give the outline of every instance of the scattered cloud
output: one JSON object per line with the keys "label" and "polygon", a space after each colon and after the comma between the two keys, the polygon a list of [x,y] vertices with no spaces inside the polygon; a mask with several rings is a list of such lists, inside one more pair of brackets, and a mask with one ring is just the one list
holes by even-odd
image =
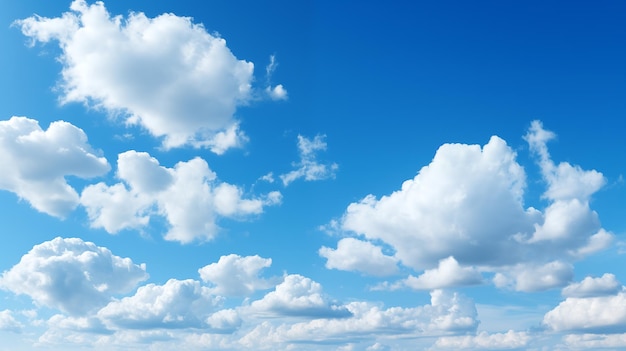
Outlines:
{"label": "scattered cloud", "polygon": [[272,86],[271,80],[272,82],[272,77],[278,65],[275,55],[271,55],[269,64],[266,67],[266,76],[267,86],[265,90],[269,97],[273,100],[288,100],[288,95],[287,90],[280,84]]}
{"label": "scattered cloud", "polygon": [[617,281],[614,274],[606,273],[602,277],[594,278],[589,276],[584,278],[580,283],[573,283],[569,285],[562,290],[562,295],[566,297],[583,298],[610,295],[616,295],[622,288],[621,284]]}
{"label": "scattered cloud", "polygon": [[351,238],[343,238],[338,242],[337,249],[325,247],[320,248],[319,255],[327,259],[326,268],[333,269],[362,272],[369,275],[380,276],[391,275],[397,273],[397,261],[394,257],[386,255],[382,252],[382,248],[369,242]]}
{"label": "scattered cloud", "polygon": [[199,269],[199,274],[204,282],[211,283],[215,285],[211,290],[214,294],[228,296],[247,296],[258,290],[267,289],[274,286],[271,281],[259,278],[259,272],[265,268],[270,267],[272,260],[268,258],[263,258],[257,255],[242,257],[235,254],[231,254],[226,256],[221,256],[218,262],[210,264]]}
{"label": "scattered cloud", "polygon": [[[426,288],[434,288],[433,275],[437,275],[442,287],[466,285],[468,273],[473,283],[479,280],[477,275],[469,271],[473,266],[484,272],[495,272],[495,285],[523,291],[536,291],[565,286],[573,278],[572,262],[607,247],[614,236],[602,228],[597,213],[589,207],[589,199],[605,182],[602,174],[594,170],[588,171],[564,162],[557,165],[551,160],[546,144],[555,134],[544,129],[539,121],[534,121],[525,137],[538,160],[547,189],[543,195],[549,202],[547,208],[543,211],[530,207],[525,208],[523,201],[526,185],[526,175],[523,167],[516,162],[517,154],[499,137],[493,136],[486,145],[444,144],[439,148],[430,164],[422,168],[415,177],[404,182],[401,189],[379,199],[372,195],[349,205],[339,224],[344,233],[353,233],[371,240],[380,240],[392,247],[399,262],[417,271],[424,271],[423,279],[410,277],[405,283]],[[442,268],[451,269],[457,267],[455,274],[443,275]],[[451,256],[458,265],[453,267],[453,261],[445,261],[446,266],[440,267],[441,262]]]}
{"label": "scattered cloud", "polygon": [[587,349],[591,350],[606,349],[621,349],[626,348],[626,334],[571,334],[565,336],[563,340],[569,349]]}
{"label": "scattered cloud", "polygon": [[122,258],[114,255],[106,248],[97,246],[90,242],[85,242],[77,238],[57,238],[35,246],[26,254],[22,258],[19,263],[3,273],[0,279],[0,287],[16,294],[29,295],[37,304],[55,308],[74,316],[82,316],[105,305],[110,301],[112,294],[126,293],[148,277],[144,265],[136,265],[128,258]]}
{"label": "scattered cloud", "polygon": [[626,292],[622,291],[614,295],[589,297],[568,297],[544,316],[543,323],[553,330],[558,331],[591,332],[589,333],[617,333],[626,331]]}
{"label": "scattered cloud", "polygon": [[186,243],[196,240],[211,240],[217,233],[219,228],[216,223],[219,217],[241,218],[251,215],[260,214],[265,206],[275,205],[281,203],[281,193],[271,192],[261,198],[244,199],[242,190],[236,186],[216,180],[217,176],[203,159],[195,158],[186,162],[179,162],[172,169],[161,166],[157,160],[147,153],[130,150],[119,155],[117,176],[122,182],[109,186],[103,183],[87,186],[81,194],[81,205],[86,208],[92,227],[103,228],[111,234],[124,229],[138,229],[147,225],[152,216],[163,216],[171,226],[164,239]]}
{"label": "scattered cloud", "polygon": [[0,313],[0,331],[8,331],[17,333],[21,332],[23,325],[16,320],[13,315],[12,311],[8,310],[2,310]]}
{"label": "scattered cloud", "polygon": [[38,121],[25,117],[12,117],[11,119],[0,121],[0,163],[5,165],[0,173],[0,189],[10,191],[29,202],[35,210],[63,218],[79,204],[79,197],[74,188],[67,183],[66,176],[76,176],[82,178],[90,178],[102,175],[109,171],[110,167],[106,159],[98,154],[88,143],[86,134],[79,128],[65,121],[52,122],[46,131],[40,127]]}
{"label": "scattered cloud", "polygon": [[[193,23],[191,18],[167,13],[150,19],[143,12],[131,12],[127,17],[111,15],[101,1],[90,5],[83,0],[75,0],[61,17],[50,18],[35,16],[14,22],[33,43],[57,41],[62,52],[59,59],[63,66],[59,87],[63,95],[62,102],[80,102],[106,111],[113,115],[123,115],[126,123],[142,126],[153,136],[163,138],[163,147],[172,148],[186,145],[209,148],[219,155],[232,147],[240,147],[247,139],[234,116],[236,108],[251,101],[254,64],[237,58],[228,47],[224,39],[210,33],[200,24]],[[269,87],[270,98],[286,99],[288,92],[280,85]]]}
{"label": "scattered cloud", "polygon": [[326,150],[327,144],[325,141],[325,135],[316,135],[313,139],[309,139],[298,134],[298,148],[300,157],[300,161],[292,164],[296,169],[280,176],[285,187],[296,180],[302,178],[306,181],[313,181],[333,178],[338,167],[336,163],[329,164],[319,163],[317,159],[317,152]]}

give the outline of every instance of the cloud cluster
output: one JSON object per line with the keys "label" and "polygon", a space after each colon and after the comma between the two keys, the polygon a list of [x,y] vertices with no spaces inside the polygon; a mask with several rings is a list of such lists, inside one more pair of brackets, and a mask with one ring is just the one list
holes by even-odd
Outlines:
{"label": "cloud cluster", "polygon": [[[439,148],[430,164],[422,168],[414,178],[403,182],[401,189],[379,199],[370,194],[360,201],[349,205],[338,226],[346,232],[364,236],[367,240],[379,240],[391,246],[395,252],[394,257],[402,264],[418,271],[426,270],[422,276],[395,283],[419,289],[427,289],[474,284],[481,281],[478,271],[496,273],[494,282],[500,287],[507,287],[522,291],[539,291],[566,285],[573,277],[572,262],[608,246],[614,236],[602,228],[597,213],[589,207],[590,197],[604,185],[605,180],[601,173],[594,170],[587,171],[565,162],[556,165],[549,155],[546,143],[555,136],[544,128],[539,121],[534,121],[525,137],[537,159],[547,188],[543,196],[549,202],[544,211],[523,205],[527,174],[516,160],[517,154],[498,136],[492,137],[486,145],[444,144]],[[333,262],[332,267],[342,267],[342,263]]]}
{"label": "cloud cluster", "polygon": [[0,279],[0,287],[16,294],[28,295],[38,304],[58,309],[71,315],[80,316],[106,305],[114,294],[127,293],[140,282],[148,278],[144,265],[137,265],[128,258],[122,258],[114,255],[106,248],[97,246],[90,242],[85,242],[77,238],[57,238],[35,246],[26,254],[22,258],[19,263],[3,273]]}
{"label": "cloud cluster", "polygon": [[397,270],[397,260],[393,257],[384,254],[381,248],[369,242],[360,240],[353,238],[342,238],[337,245],[337,249],[322,247],[319,251],[319,255],[327,259],[326,268],[350,271],[357,271],[376,276],[382,276],[394,274]]}
{"label": "cloud cluster", "polygon": [[131,228],[137,229],[146,226],[152,216],[165,217],[170,227],[164,239],[188,243],[195,240],[205,241],[212,239],[218,232],[217,221],[219,217],[240,218],[249,215],[261,214],[264,206],[279,204],[281,200],[281,193],[271,192],[262,198],[245,199],[241,189],[233,185],[216,181],[216,175],[202,158],[195,158],[186,162],[178,162],[172,169],[161,166],[157,160],[144,152],[128,151],[118,155],[117,176],[122,182],[109,186],[103,183],[87,186],[83,191],[80,198],[81,205],[86,208],[92,227],[103,228],[110,233],[115,233],[121,230]]}
{"label": "cloud cluster", "polygon": [[27,201],[37,210],[58,217],[64,217],[78,205],[79,197],[75,189],[67,183],[66,176],[76,176],[82,178],[90,178],[108,173],[110,167],[106,159],[98,155],[88,143],[86,135],[82,130],[67,122],[61,121],[52,122],[47,130],[43,130],[37,121],[24,117],[12,117],[11,119],[0,121],[0,163],[5,165],[0,173],[0,189],[11,191]]}
{"label": "cloud cluster", "polygon": [[279,176],[285,186],[287,186],[295,180],[302,178],[306,181],[312,181],[333,178],[338,167],[336,163],[329,164],[321,163],[317,160],[317,152],[326,150],[327,146],[324,135],[316,135],[313,139],[309,139],[298,134],[298,146],[300,161],[292,164],[297,168],[287,173]]}
{"label": "cloud cluster", "polygon": [[202,280],[205,282],[214,284],[215,286],[212,290],[213,293],[226,296],[247,296],[260,289],[267,289],[273,286],[271,281],[259,278],[259,274],[261,270],[270,266],[273,260],[263,258],[257,255],[244,257],[234,254],[220,257],[219,261],[203,267],[198,271]]}
{"label": "cloud cluster", "polygon": [[522,349],[528,344],[530,337],[527,332],[517,332],[510,330],[505,333],[496,333],[490,334],[483,331],[474,336],[470,335],[460,336],[442,337],[438,339],[432,349],[435,350],[499,350]]}
{"label": "cloud cluster", "polygon": [[[162,137],[165,149],[187,145],[209,148],[219,155],[229,148],[241,146],[246,139],[234,116],[237,107],[248,103],[252,99],[253,63],[237,59],[227,46],[224,39],[210,33],[200,24],[194,24],[191,18],[165,14],[151,18],[140,12],[132,12],[127,17],[111,15],[101,1],[90,5],[83,0],[74,0],[70,6],[70,11],[56,18],[33,16],[16,22],[24,34],[35,42],[57,41],[62,52],[59,59],[63,66],[60,85],[63,102],[80,102],[106,110],[111,115],[123,115],[126,123],[139,125],[156,137]],[[268,86],[270,98],[285,99],[288,94],[282,85]]]}

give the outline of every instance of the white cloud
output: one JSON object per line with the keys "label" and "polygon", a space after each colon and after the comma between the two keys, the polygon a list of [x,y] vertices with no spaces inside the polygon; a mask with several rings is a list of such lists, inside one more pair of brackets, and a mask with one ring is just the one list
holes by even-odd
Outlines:
{"label": "white cloud", "polygon": [[219,230],[216,221],[221,217],[242,218],[246,216],[260,214],[265,206],[280,204],[281,196],[280,192],[271,192],[261,198],[245,199],[241,189],[233,185],[216,181],[217,176],[203,159],[195,158],[186,162],[179,162],[172,168],[161,167],[158,161],[146,153],[130,150],[119,155],[117,176],[122,182],[110,186],[100,183],[86,187],[81,194],[81,204],[86,208],[92,227],[103,228],[110,233],[115,233],[123,229],[137,229],[147,225],[152,216],[163,216],[171,226],[165,239],[187,243],[196,240],[211,240]]}
{"label": "white cloud", "polygon": [[383,254],[381,247],[372,244],[372,243],[352,238],[343,238],[338,242],[337,249],[325,247],[320,248],[319,255],[327,259],[326,268],[362,272],[370,275],[379,276],[391,275],[397,272],[397,261],[394,257]]}
{"label": "white cloud", "polygon": [[626,293],[622,291],[615,295],[580,298],[576,297],[568,297],[552,310],[544,316],[543,323],[555,331],[570,331],[605,332],[609,333],[622,332],[626,331]]}
{"label": "white cloud", "polygon": [[[453,257],[461,267],[475,266],[482,271],[497,273],[499,285],[530,291],[542,290],[562,286],[571,280],[571,262],[603,249],[612,241],[613,235],[602,229],[597,213],[589,207],[589,198],[605,183],[602,174],[594,170],[586,171],[566,163],[555,165],[547,152],[546,142],[554,135],[543,129],[538,121],[533,123],[526,137],[534,153],[538,154],[541,173],[548,187],[543,196],[550,202],[544,212],[524,205],[526,174],[516,160],[517,154],[499,137],[493,136],[486,145],[444,144],[439,148],[430,164],[422,168],[415,177],[404,182],[399,190],[378,199],[370,194],[360,201],[349,205],[339,224],[343,230],[365,236],[368,240],[380,240],[392,247],[399,262],[418,271],[435,269],[443,258]],[[461,276],[458,284],[465,283]],[[450,277],[450,285],[456,285]],[[530,269],[541,269],[533,273]]]}
{"label": "white cloud", "polygon": [[428,290],[439,289],[457,286],[463,286],[481,284],[483,280],[481,275],[474,267],[463,267],[458,264],[459,263],[451,256],[440,261],[438,267],[430,270],[425,270],[424,273],[417,277],[411,275],[407,278],[398,282],[391,284],[383,284],[379,289],[386,289],[395,290],[403,287],[407,287],[416,290]]}
{"label": "white cloud", "polygon": [[367,302],[351,302],[344,306],[351,313],[351,317],[342,319],[315,319],[301,323],[274,325],[269,322],[259,324],[239,341],[245,347],[274,349],[282,343],[315,343],[320,342],[329,343],[348,342],[362,339],[363,337],[374,338],[379,335],[398,335],[412,337],[435,335],[450,332],[473,331],[478,324],[475,307],[472,301],[457,294],[436,290],[431,293],[431,304],[412,308],[393,307],[386,309],[382,309],[378,306]]}
{"label": "white cloud", "polygon": [[83,315],[107,304],[113,294],[124,293],[134,288],[137,283],[146,279],[145,265],[136,265],[128,258],[122,258],[114,255],[106,248],[97,246],[90,242],[85,242],[77,238],[56,238],[36,246],[21,258],[20,262],[4,273],[0,279],[0,286],[17,294],[28,295],[38,304],[59,309],[72,315]]}
{"label": "white cloud", "polygon": [[542,291],[563,286],[572,280],[573,276],[573,265],[559,261],[554,261],[542,265],[530,263],[516,265],[515,267],[503,268],[494,277],[494,283],[497,287],[504,288],[512,288],[518,291],[531,292]]}
{"label": "white cloud", "polygon": [[[227,46],[225,40],[209,32],[200,24],[194,24],[190,17],[181,17],[168,13],[152,18],[140,12],[131,12],[127,17],[110,15],[102,2],[89,5],[83,0],[74,0],[69,11],[56,18],[34,16],[16,22],[24,34],[36,42],[57,41],[62,51],[59,59],[63,66],[60,85],[63,102],[82,102],[105,110],[114,115],[124,115],[127,123],[140,125],[156,137],[163,137],[163,147],[168,148],[184,146],[207,147],[219,154],[231,147],[240,146],[246,139],[234,117],[237,107],[248,103],[252,99],[253,63],[237,59]],[[269,89],[273,97],[286,98],[286,91],[279,85]]]}
{"label": "white cloud", "polygon": [[298,134],[298,148],[300,157],[300,161],[292,164],[297,168],[294,170],[285,174],[279,175],[285,186],[298,179],[303,178],[307,181],[323,180],[324,179],[333,178],[338,167],[337,163],[327,164],[319,163],[317,159],[317,152],[326,150],[327,146],[324,135],[316,135],[313,139],[309,139]]}
{"label": "white cloud", "polygon": [[449,336],[438,338],[432,350],[457,350],[461,349],[482,350],[494,350],[517,349],[525,348],[531,338],[527,332],[517,332],[510,330],[505,333],[496,333],[490,334],[484,331],[476,335],[456,336]]}
{"label": "white cloud", "polygon": [[267,86],[265,90],[269,97],[273,100],[287,100],[288,96],[287,90],[280,84],[273,86],[271,84],[272,77],[278,65],[275,55],[270,55],[270,63],[266,67],[266,76]]}
{"label": "white cloud", "polygon": [[580,283],[573,283],[569,285],[562,290],[562,296],[569,297],[582,298],[617,294],[622,288],[620,283],[616,279],[614,274],[606,273],[601,277],[595,278],[589,276],[584,278]]}
{"label": "white cloud", "polygon": [[23,325],[16,320],[13,315],[12,311],[8,310],[2,310],[0,313],[0,331],[9,331],[17,333],[21,332]]}
{"label": "white cloud", "polygon": [[67,122],[61,121],[52,122],[46,131],[40,127],[38,121],[24,117],[12,117],[11,119],[0,121],[0,163],[5,165],[0,173],[0,189],[11,191],[30,203],[33,208],[45,213],[62,218],[75,208],[79,202],[78,194],[67,182],[65,177],[70,176],[89,178],[105,174],[111,169],[106,159],[98,155],[88,143],[86,135],[82,130]]}
{"label": "white cloud", "polygon": [[592,350],[603,349],[621,349],[626,348],[626,334],[571,334],[565,336],[563,339],[566,345],[571,349],[588,349]]}
{"label": "white cloud", "polygon": [[206,320],[223,299],[212,294],[209,288],[201,286],[199,282],[191,279],[185,280],[170,279],[164,285],[148,284],[139,288],[134,296],[122,298],[118,301],[112,301],[98,312],[98,316],[108,325],[120,328],[140,329],[163,328],[198,328],[206,326]]}
{"label": "white cloud", "polygon": [[264,258],[257,255],[243,257],[233,254],[225,256],[221,256],[217,263],[213,263],[199,269],[199,273],[203,281],[212,283],[216,286],[210,290],[215,294],[229,296],[247,296],[260,289],[267,289],[273,286],[272,282],[258,277],[260,271],[270,266],[273,260]]}
{"label": "white cloud", "polygon": [[348,317],[350,314],[346,308],[330,300],[323,294],[321,285],[309,278],[294,274],[284,276],[284,281],[276,286],[275,290],[267,294],[260,300],[254,301],[250,306],[250,311],[255,314],[273,316],[294,316],[325,317],[329,318],[338,317]]}

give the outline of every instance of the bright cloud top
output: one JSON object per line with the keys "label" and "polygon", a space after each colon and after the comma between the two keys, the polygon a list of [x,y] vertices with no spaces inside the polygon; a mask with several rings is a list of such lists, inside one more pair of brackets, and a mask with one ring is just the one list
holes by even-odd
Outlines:
{"label": "bright cloud top", "polygon": [[327,259],[326,268],[350,271],[357,271],[376,276],[382,276],[394,274],[397,270],[397,261],[394,257],[383,254],[381,247],[376,246],[369,242],[351,238],[342,238],[337,245],[337,249],[322,247],[319,251],[319,255]]}
{"label": "bright cloud top", "polygon": [[265,206],[278,204],[281,200],[281,193],[271,192],[262,198],[244,199],[242,190],[236,186],[216,180],[216,175],[202,158],[195,158],[186,162],[179,162],[172,168],[167,168],[160,165],[158,161],[147,153],[132,151],[128,151],[119,155],[117,176],[122,182],[109,186],[103,183],[88,186],[82,192],[80,201],[87,211],[92,227],[103,228],[111,234],[124,229],[137,229],[147,226],[152,215],[165,217],[170,227],[164,239],[186,243],[196,240],[204,241],[212,239],[218,232],[217,221],[219,217],[239,218],[244,216],[260,214]]}
{"label": "bright cloud top", "polygon": [[329,178],[333,178],[338,167],[336,163],[329,164],[321,163],[317,160],[317,152],[327,150],[327,145],[324,135],[316,135],[313,139],[309,139],[298,134],[298,148],[301,161],[292,163],[297,168],[280,176],[285,187],[297,179],[303,178],[307,181],[321,180]]}
{"label": "bright cloud top", "polygon": [[[179,147],[187,144],[196,147],[207,147],[219,155],[231,147],[240,146],[246,139],[233,116],[238,106],[247,103],[251,98],[254,64],[237,59],[226,45],[226,40],[208,33],[201,24],[194,24],[190,18],[167,13],[151,19],[141,12],[132,13],[126,18],[110,15],[101,1],[89,6],[84,0],[75,0],[70,7],[71,11],[55,18],[34,16],[17,22],[23,33],[35,42],[58,41],[62,54],[59,59],[63,65],[61,88],[64,102],[82,102],[104,109],[113,115],[121,113],[126,116],[126,123],[140,125],[156,137],[163,137],[163,147],[168,148]],[[281,85],[269,88],[272,99],[285,99],[287,92]]]}
{"label": "bright cloud top", "polygon": [[37,121],[24,117],[13,117],[8,120],[0,121],[0,163],[6,165],[0,173],[0,189],[11,191],[27,201],[37,210],[58,217],[63,217],[73,210],[79,203],[79,195],[67,182],[65,178],[70,175],[85,178],[89,178],[105,174],[109,171],[110,167],[106,159],[98,155],[88,143],[86,134],[82,130],[67,122],[61,121],[52,122],[47,130],[43,130]]}
{"label": "bright cloud top", "polygon": [[35,246],[27,254],[23,256],[19,263],[3,273],[0,279],[0,287],[11,291],[16,294],[28,295],[38,304],[59,309],[72,315],[83,315],[107,304],[113,294],[125,293],[130,291],[140,282],[148,278],[144,265],[137,265],[128,258],[122,258],[114,255],[107,248],[99,247],[90,242],[85,242],[77,238],[57,238]]}
{"label": "bright cloud top", "polygon": [[517,154],[501,139],[495,136],[485,145],[446,144],[440,147],[430,164],[422,168],[414,179],[405,181],[400,190],[378,199],[373,194],[349,206],[340,224],[345,231],[363,235],[370,240],[381,240],[395,249],[395,257],[403,264],[416,270],[427,270],[421,278],[411,278],[404,283],[415,288],[447,287],[477,283],[480,279],[476,272],[466,267],[473,266],[488,272],[496,272],[496,285],[524,291],[535,291],[564,286],[573,278],[571,262],[604,248],[612,241],[612,235],[601,228],[597,213],[589,208],[589,199],[605,182],[602,174],[594,170],[587,171],[567,163],[553,164],[545,144],[554,134],[544,129],[540,122],[534,121],[525,137],[534,153],[538,155],[542,174],[548,187],[544,195],[551,202],[543,212],[531,207],[524,208],[523,200],[526,178],[525,170],[516,161]]}
{"label": "bright cloud top", "polygon": [[243,257],[233,254],[220,257],[219,261],[208,265],[199,269],[199,273],[203,281],[212,283],[216,286],[212,290],[214,294],[229,296],[244,296],[249,295],[260,289],[266,289],[273,286],[271,282],[267,280],[259,278],[259,274],[261,270],[270,266],[273,260],[263,258],[257,255]]}

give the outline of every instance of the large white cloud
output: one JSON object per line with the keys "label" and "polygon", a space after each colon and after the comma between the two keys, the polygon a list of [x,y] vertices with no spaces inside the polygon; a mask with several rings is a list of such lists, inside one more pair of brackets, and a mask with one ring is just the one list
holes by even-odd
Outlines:
{"label": "large white cloud", "polygon": [[[524,206],[526,174],[523,168],[516,160],[517,154],[499,137],[493,136],[486,145],[444,144],[439,148],[430,164],[422,168],[414,178],[403,182],[401,189],[379,199],[372,195],[349,205],[340,223],[342,230],[387,243],[395,250],[395,256],[401,263],[418,271],[430,270],[429,278],[443,271],[432,271],[444,258],[453,257],[459,265],[457,271],[467,273],[468,267],[476,267],[482,271],[498,273],[499,286],[507,286],[526,291],[541,290],[563,286],[571,280],[571,263],[608,246],[614,236],[602,228],[597,213],[589,207],[589,199],[605,182],[603,175],[595,170],[588,171],[566,163],[555,164],[550,158],[546,144],[554,135],[544,129],[540,122],[534,121],[525,137],[533,153],[537,154],[542,176],[548,188],[542,196],[549,201],[544,211]],[[532,275],[532,269],[541,268],[540,275]],[[459,278],[459,282],[462,286],[466,281]]]}
{"label": "large white cloud", "polygon": [[147,225],[152,216],[163,216],[170,226],[165,239],[186,243],[196,240],[210,240],[216,235],[219,228],[216,222],[219,217],[240,218],[251,215],[260,214],[265,206],[278,204],[281,200],[280,192],[272,192],[261,198],[244,199],[242,189],[233,185],[216,181],[216,175],[202,158],[195,158],[186,162],[179,162],[172,168],[161,167],[158,161],[145,152],[128,151],[119,155],[117,176],[123,182],[108,186],[103,183],[88,186],[82,191],[80,202],[86,208],[92,227],[103,228],[110,233],[115,233],[123,229],[141,228]]}
{"label": "large white cloud", "polygon": [[57,238],[37,245],[21,258],[20,262],[4,273],[0,279],[0,287],[11,291],[16,294],[28,295],[38,304],[59,309],[72,315],[83,315],[107,304],[110,300],[112,295],[127,292],[134,288],[136,284],[146,279],[145,265],[137,265],[128,258],[122,258],[114,255],[106,248],[97,246],[90,242],[85,242],[77,238]]}
{"label": "large white cloud", "polygon": [[163,285],[150,284],[140,287],[134,295],[117,301],[112,301],[98,312],[98,316],[108,324],[115,327],[137,329],[166,328],[198,328],[207,326],[207,318],[215,311],[217,306],[221,304],[223,299],[212,294],[209,288],[201,286],[199,282],[191,279],[185,280],[170,279]]}
{"label": "large white cloud", "polygon": [[83,131],[68,122],[60,121],[52,122],[46,131],[40,127],[38,121],[24,117],[12,117],[12,119],[0,121],[0,164],[4,165],[0,177],[0,189],[11,191],[27,201],[37,210],[58,217],[64,217],[79,204],[79,195],[67,182],[65,177],[70,176],[89,178],[105,174],[110,168],[107,160],[91,148]]}
{"label": "large white cloud", "polygon": [[[157,137],[163,137],[163,147],[170,148],[188,144],[198,147],[207,147],[219,154],[231,147],[239,146],[247,138],[238,128],[238,123],[233,116],[238,106],[246,104],[252,99],[253,63],[237,59],[227,46],[225,40],[209,32],[200,24],[194,24],[190,18],[167,13],[151,19],[141,12],[131,12],[127,17],[110,15],[102,2],[89,5],[83,0],[75,0],[61,17],[49,18],[35,16],[16,21],[23,33],[35,42],[58,41],[62,53],[59,59],[63,65],[61,87],[63,102],[81,102],[104,109],[110,113],[124,115],[127,123],[140,125]],[[271,98],[286,99],[286,90],[280,85],[268,87]]]}
{"label": "large white cloud", "polygon": [[372,243],[352,238],[342,238],[337,245],[337,249],[322,247],[319,251],[319,255],[327,259],[326,267],[330,269],[336,269],[350,271],[357,271],[376,276],[382,276],[394,274],[397,270],[397,261],[394,257],[383,254],[381,247],[372,244]]}
{"label": "large white cloud", "polygon": [[347,317],[351,313],[343,306],[330,300],[323,292],[320,284],[306,277],[296,274],[286,275],[283,282],[276,286],[275,290],[267,294],[260,300],[254,301],[250,306],[250,311],[257,314],[271,316],[284,316],[335,317]]}
{"label": "large white cloud", "polygon": [[583,331],[594,333],[598,332],[613,333],[626,331],[626,292],[622,291],[615,295],[588,297],[581,298],[577,297],[568,297],[552,310],[544,316],[543,323],[555,331],[574,331],[578,332]]}
{"label": "large white cloud", "polygon": [[259,274],[261,270],[270,266],[272,261],[270,258],[263,258],[257,255],[242,257],[235,254],[231,254],[226,256],[221,256],[218,262],[210,264],[199,269],[199,273],[203,281],[212,283],[216,286],[212,290],[216,295],[235,296],[247,296],[260,289],[267,289],[273,286],[272,282],[268,280],[260,278]]}
{"label": "large white cloud", "polygon": [[432,350],[459,350],[463,349],[478,350],[499,350],[522,349],[528,344],[530,337],[527,332],[517,332],[510,330],[505,333],[496,333],[490,334],[484,331],[476,335],[454,336],[449,336],[438,338]]}
{"label": "large white cloud", "polygon": [[317,152],[326,150],[327,144],[325,141],[325,135],[317,135],[312,139],[298,135],[298,146],[300,161],[292,164],[297,168],[287,173],[280,175],[282,182],[286,186],[298,179],[302,178],[306,181],[312,181],[333,178],[338,167],[337,163],[320,163],[317,159]]}

